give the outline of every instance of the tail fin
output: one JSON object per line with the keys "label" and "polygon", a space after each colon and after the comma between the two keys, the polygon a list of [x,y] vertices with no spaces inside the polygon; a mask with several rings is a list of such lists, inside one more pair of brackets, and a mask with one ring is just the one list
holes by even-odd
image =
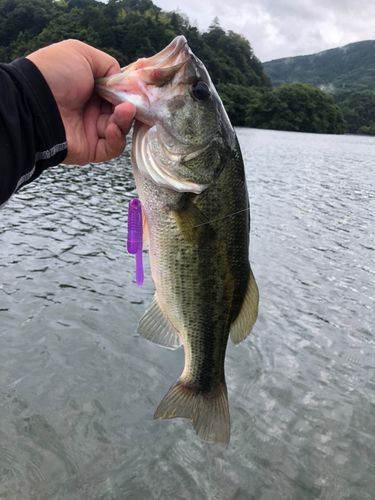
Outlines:
{"label": "tail fin", "polygon": [[207,394],[200,393],[190,387],[182,380],[178,379],[168,392],[158,407],[153,418],[169,419],[178,417],[183,418],[190,418],[197,434],[201,439],[207,442],[217,443],[225,446],[229,443],[230,435],[230,422],[228,404],[227,389],[225,383],[221,384],[214,388]]}

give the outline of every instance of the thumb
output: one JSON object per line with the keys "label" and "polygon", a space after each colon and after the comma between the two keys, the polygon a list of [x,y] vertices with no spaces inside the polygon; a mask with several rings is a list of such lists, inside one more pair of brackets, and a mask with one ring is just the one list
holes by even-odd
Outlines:
{"label": "thumb", "polygon": [[92,70],[93,75],[94,79],[109,76],[120,73],[121,69],[119,64],[115,58],[103,52],[88,45],[82,43],[82,49],[85,53],[85,56],[89,63]]}

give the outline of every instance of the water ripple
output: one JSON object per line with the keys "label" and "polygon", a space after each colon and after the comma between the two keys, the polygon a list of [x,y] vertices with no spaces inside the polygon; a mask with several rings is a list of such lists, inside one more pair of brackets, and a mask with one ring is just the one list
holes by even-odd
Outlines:
{"label": "water ripple", "polygon": [[183,369],[183,350],[168,351],[139,338],[135,333],[137,323],[154,294],[147,261],[145,287],[136,287],[134,258],[126,253],[127,203],[136,193],[127,150],[119,160],[81,168],[62,165],[45,172],[39,181],[22,190],[2,211],[0,261],[0,497],[12,500],[150,499],[235,500],[372,498],[375,487],[375,392],[374,285],[375,139],[370,137],[332,136],[238,129],[245,163],[251,204],[251,261],[261,294],[259,317],[253,333],[239,348],[229,345],[226,362],[232,433],[231,443],[226,450],[198,441],[189,420],[153,421],[152,414],[167,390]]}

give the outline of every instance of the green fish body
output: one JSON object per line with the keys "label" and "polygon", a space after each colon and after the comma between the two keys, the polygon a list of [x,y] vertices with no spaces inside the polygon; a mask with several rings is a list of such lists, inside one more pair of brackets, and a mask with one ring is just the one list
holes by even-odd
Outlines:
{"label": "green fish body", "polygon": [[141,59],[124,69],[121,75],[100,80],[96,91],[115,104],[127,100],[135,102],[137,109],[132,148],[132,165],[149,237],[151,271],[156,290],[155,297],[138,324],[138,333],[149,340],[173,349],[184,345],[185,365],[182,375],[171,388],[156,410],[155,417],[165,419],[177,417],[190,418],[199,437],[206,441],[226,445],[230,440],[230,427],[227,392],[224,370],[225,353],[229,335],[236,346],[249,334],[256,320],[258,305],[258,291],[249,262],[250,213],[243,162],[238,142],[221,101],[203,64],[191,52],[184,37],[177,37],[165,50],[149,59]]}

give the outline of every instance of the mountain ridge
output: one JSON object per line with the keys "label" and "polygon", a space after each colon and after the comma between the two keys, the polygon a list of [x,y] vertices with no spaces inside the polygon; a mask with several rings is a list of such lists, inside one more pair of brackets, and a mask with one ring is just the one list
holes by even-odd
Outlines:
{"label": "mountain ridge", "polygon": [[348,44],[344,46],[331,49],[308,55],[289,57],[268,61],[263,63],[264,70],[271,79],[273,86],[277,88],[287,83],[303,83],[317,87],[329,93],[333,93],[364,90],[375,83],[375,40],[366,40]]}

